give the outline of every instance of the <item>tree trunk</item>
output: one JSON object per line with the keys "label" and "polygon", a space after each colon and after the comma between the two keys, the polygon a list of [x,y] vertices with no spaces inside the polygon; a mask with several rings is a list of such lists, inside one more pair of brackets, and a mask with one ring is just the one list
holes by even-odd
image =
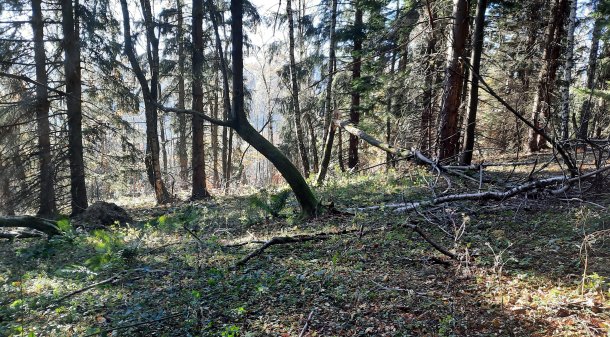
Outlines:
{"label": "tree trunk", "polygon": [[[536,128],[541,129],[546,129],[547,125],[550,121],[551,109],[551,98],[558,68],[561,49],[561,45],[564,29],[563,29],[565,18],[569,8],[568,4],[569,0],[553,0],[554,4],[551,13],[552,17],[546,29],[544,49],[542,60],[542,66],[539,72],[537,90],[532,111],[532,120]],[[533,130],[529,130],[528,135],[528,147],[531,152],[535,152],[540,150],[546,146],[546,141],[537,133]]]}
{"label": "tree trunk", "polygon": [[2,154],[0,152],[0,200],[2,200],[2,203],[0,203],[0,214],[8,215],[10,216],[15,215],[13,204],[13,194],[11,190],[10,181],[12,177],[11,171],[6,159],[2,158]]}
{"label": "tree trunk", "polygon": [[294,118],[295,127],[297,139],[297,144],[303,168],[304,175],[308,176],[310,172],[310,168],[309,161],[305,144],[303,128],[301,116],[299,97],[299,92],[298,77],[295,58],[295,49],[294,26],[293,14],[291,0],[286,0],[286,12],[288,20],[289,32],[288,31],[289,39],[290,76],[291,82],[291,91],[292,107]]}
{"label": "tree trunk", "polygon": [[453,15],[454,21],[452,25],[451,35],[448,41],[446,65],[442,106],[440,115],[439,136],[439,160],[448,160],[455,159],[459,152],[459,135],[458,131],[459,111],[461,104],[461,96],[463,83],[464,65],[459,59],[464,56],[464,52],[468,33],[468,1],[464,0],[454,0]]}
{"label": "tree trunk", "polygon": [[[352,87],[350,113],[350,122],[357,126],[360,121],[360,92],[361,88],[359,83],[361,75],[363,34],[363,12],[360,4],[356,3],[354,25],[354,35],[352,55]],[[358,138],[350,134],[349,140],[348,159],[348,168],[353,169],[357,167],[359,159],[358,156]]]}
{"label": "tree trunk", "polygon": [[[203,0],[194,0],[192,7],[192,18],[193,22],[192,31],[192,44],[193,48],[192,59],[192,97],[193,95],[192,109],[196,111],[203,111],[203,81],[202,77],[203,73],[204,57],[203,34]],[[204,125],[202,117],[198,115],[192,115],[192,122],[192,189],[191,200],[199,200],[211,197],[206,188],[206,178],[204,148]]]}
{"label": "tree trunk", "polygon": [[[425,51],[424,78],[424,88],[422,96],[423,107],[420,122],[420,136],[419,147],[424,154],[429,155],[433,152],[434,122],[434,88],[436,84],[436,69],[435,54],[438,52],[436,47],[437,41],[435,26],[436,16],[429,3],[427,3],[427,9],[429,24],[429,29],[427,42]],[[404,63],[398,67],[404,67],[406,61],[403,57]]]}
{"label": "tree trunk", "polygon": [[146,130],[147,145],[145,163],[149,182],[154,188],[157,203],[162,204],[171,202],[172,198],[166,189],[162,179],[159,157],[159,144],[157,126],[158,121],[156,104],[157,98],[157,89],[159,65],[158,40],[155,35],[150,4],[149,0],[141,0],[146,29],[147,53],[151,71],[150,88],[148,82],[136,56],[133,46],[130,25],[130,16],[127,4],[127,0],[120,0],[123,17],[125,51],[127,55],[135,75],[140,85],[143,95],[145,108]]}
{"label": "tree trunk", "polygon": [[[68,125],[68,147],[71,185],[70,183],[72,216],[82,213],[88,206],[85,178],[85,170],[83,157],[82,126],[81,85],[80,52],[80,43],[78,13],[75,11],[71,0],[62,0],[62,23],[64,55],[65,55],[64,64],[66,91],[66,101]],[[79,9],[79,5],[77,0],[75,8]]]}
{"label": "tree trunk", "polygon": [[[212,159],[213,179],[215,188],[220,188],[220,179],[218,169],[218,156],[219,152],[218,143],[218,126],[212,123],[211,128],[211,137]],[[218,118],[219,105],[218,98],[218,93],[214,92],[213,96],[212,117],[214,118]],[[216,77],[216,87],[218,87],[218,77]]]}
{"label": "tree trunk", "polygon": [[[331,123],[329,126],[329,129],[327,133],[326,142],[324,145],[324,148],[320,170],[316,179],[316,185],[322,185],[326,176],[330,162],[332,151],[332,147],[336,131],[335,123]],[[338,119],[338,113],[335,109],[334,119]]]}
{"label": "tree trunk", "polygon": [[589,123],[591,116],[591,112],[593,105],[593,95],[596,85],[596,76],[598,55],[600,38],[604,24],[603,19],[599,18],[595,20],[592,35],[591,46],[587,71],[587,78],[586,87],[589,91],[588,98],[583,103],[581,108],[580,125],[578,132],[578,139],[588,139]]}
{"label": "tree trunk", "polygon": [[339,166],[341,172],[345,172],[346,170],[344,162],[343,147],[343,145],[342,132],[340,128],[338,131],[338,141],[337,154]]}
{"label": "tree trunk", "polygon": [[308,128],[310,141],[310,150],[312,157],[312,169],[315,173],[319,171],[319,161],[316,135],[311,116],[311,112],[308,112],[304,117],[306,124]]}
{"label": "tree trunk", "polygon": [[324,122],[324,135],[323,139],[324,148],[322,156],[322,160],[316,181],[316,184],[321,185],[323,182],[327,173],[330,162],[335,131],[335,127],[331,122],[333,112],[332,101],[332,93],[336,58],[335,56],[336,38],[335,33],[337,14],[337,0],[332,0],[331,7],[331,20],[329,30],[329,37],[330,41],[329,48],[329,54],[327,76],[327,84],[325,96],[325,104],[326,112]]}
{"label": "tree trunk", "polygon": [[[165,115],[162,113],[159,119],[160,137],[161,153],[163,166],[162,171],[162,175],[167,178],[168,168],[168,160],[167,147],[166,145],[167,141],[165,133]],[[158,87],[159,97],[161,97],[161,87],[159,83]]]}
{"label": "tree trunk", "polygon": [[[182,9],[182,0],[177,0],[177,7],[178,11],[177,15],[178,45],[178,99],[177,106],[180,110],[185,108],[185,99],[186,95],[185,86],[185,64],[186,54],[184,50],[185,41],[184,40],[184,21]],[[179,165],[180,169],[179,174],[183,188],[188,180],[188,163],[187,140],[187,114],[178,114],[178,141],[177,148]]]}
{"label": "tree trunk", "polygon": [[569,137],[570,102],[570,88],[572,81],[572,71],[574,64],[574,38],[576,22],[577,0],[571,0],[570,9],[570,13],[567,32],[566,59],[564,70],[564,75],[563,82],[561,86],[561,100],[562,104],[561,109],[561,137],[563,141],[567,141]]}
{"label": "tree trunk", "polygon": [[243,28],[242,24],[243,4],[241,0],[232,0],[231,5],[232,23],[231,21],[232,33],[233,87],[233,100],[231,114],[235,130],[244,140],[267,158],[278,170],[286,180],[291,187],[301,207],[303,215],[307,217],[312,217],[317,214],[319,205],[317,200],[303,177],[295,166],[289,161],[287,157],[272,144],[255,130],[248,121],[244,108],[243,48]]}
{"label": "tree trunk", "polygon": [[42,0],[32,0],[32,26],[34,42],[34,56],[36,67],[36,81],[40,84],[36,86],[36,102],[34,108],[36,112],[38,145],[40,192],[38,215],[45,216],[50,216],[57,213],[56,200],[54,186],[54,180],[53,167],[51,153],[50,128],[49,118],[48,81],[46,69],[46,56],[44,42],[44,25],[41,6]]}
{"label": "tree trunk", "polygon": [[481,58],[484,41],[484,36],[485,14],[487,6],[487,0],[478,0],[476,12],[474,31],[472,41],[473,39],[472,58],[471,56],[472,70],[470,73],[470,88],[468,100],[468,114],[466,130],[466,137],[464,147],[464,151],[461,162],[464,165],[471,165],[474,145],[478,104],[478,78],[476,75],[480,73]]}

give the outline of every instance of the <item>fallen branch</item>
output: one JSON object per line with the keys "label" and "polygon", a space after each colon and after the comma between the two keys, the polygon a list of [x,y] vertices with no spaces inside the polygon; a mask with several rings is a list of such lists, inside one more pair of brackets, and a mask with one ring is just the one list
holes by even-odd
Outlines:
{"label": "fallen branch", "polygon": [[30,216],[15,216],[11,217],[0,217],[0,227],[17,227],[34,229],[44,233],[50,236],[57,235],[61,235],[61,230],[56,226],[55,222],[47,219]]}
{"label": "fallen branch", "polygon": [[42,236],[42,234],[36,232],[24,231],[2,231],[4,232],[0,232],[0,238],[2,238],[10,240],[28,238],[37,238]]}
{"label": "fallen branch", "polygon": [[55,304],[58,304],[67,299],[73,296],[91,289],[101,285],[112,283],[117,281],[122,278],[118,275],[106,279],[95,283],[94,283],[69,293],[61,297],[55,301]]}
{"label": "fallen branch", "polygon": [[457,255],[454,254],[450,252],[446,249],[434,241],[420,228],[416,225],[412,224],[406,224],[407,227],[411,229],[417,233],[427,242],[436,249],[436,250],[454,260],[458,259]]}
{"label": "fallen branch", "polygon": [[274,237],[266,242],[260,247],[246,256],[242,259],[235,263],[234,268],[241,266],[245,264],[251,259],[259,255],[263,252],[268,248],[275,245],[306,242],[309,241],[314,241],[325,240],[333,236],[359,232],[361,229],[354,229],[352,230],[345,230],[338,232],[327,233],[323,232],[310,235],[298,235],[294,236]]}

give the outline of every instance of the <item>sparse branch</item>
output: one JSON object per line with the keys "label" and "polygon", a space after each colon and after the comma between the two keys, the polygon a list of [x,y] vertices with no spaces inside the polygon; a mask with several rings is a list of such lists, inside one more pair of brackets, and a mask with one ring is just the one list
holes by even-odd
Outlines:
{"label": "sparse branch", "polygon": [[471,66],[466,60],[462,60],[471,68],[473,74],[484,87],[483,89],[493,97],[520,120],[547,141],[552,144],[553,148],[559,153],[564,161],[573,177],[578,175],[578,171],[571,156],[566,152],[564,148],[551,137],[545,133],[543,129],[536,127],[533,123],[528,120],[493,90],[477,72]]}
{"label": "sparse branch", "polygon": [[228,127],[233,127],[233,120],[222,120],[215,118],[209,116],[201,112],[189,109],[182,109],[167,107],[155,102],[152,103],[160,109],[167,112],[173,112],[179,114],[185,114],[196,115],[209,122],[216,125]]}
{"label": "sparse branch", "polygon": [[66,96],[67,94],[63,91],[50,87],[34,80],[26,76],[13,74],[8,73],[0,71],[0,77],[5,77],[19,80],[27,82],[35,85],[44,87],[48,90],[56,93],[60,95],[61,96]]}

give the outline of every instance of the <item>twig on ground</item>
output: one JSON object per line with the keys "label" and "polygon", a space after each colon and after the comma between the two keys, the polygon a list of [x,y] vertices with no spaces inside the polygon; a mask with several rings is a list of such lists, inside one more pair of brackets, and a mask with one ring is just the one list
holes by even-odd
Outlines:
{"label": "twig on ground", "polygon": [[61,297],[55,301],[55,304],[58,304],[67,299],[73,296],[91,289],[101,285],[112,283],[117,281],[122,278],[121,277],[120,275],[116,275],[107,279],[91,284],[87,286],[74,291],[65,295]]}
{"label": "twig on ground", "polygon": [[243,265],[253,258],[259,255],[271,246],[276,245],[282,244],[297,243],[311,241],[326,240],[332,236],[352,233],[359,232],[359,229],[353,229],[351,230],[345,230],[338,232],[325,233],[325,232],[308,235],[302,235],[278,237],[274,237],[266,242],[259,248],[252,252],[242,259],[235,263],[233,269]]}
{"label": "twig on ground", "polygon": [[127,329],[130,328],[148,324],[160,322],[166,320],[185,315],[184,313],[179,313],[171,315],[151,320],[145,321],[117,327],[111,328],[90,334],[83,336],[84,337],[89,337],[99,335],[104,335],[110,332]]}
{"label": "twig on ground", "polygon": [[203,240],[196,235],[192,230],[188,228],[186,224],[183,224],[183,228],[192,236],[202,245],[204,245],[205,244]]}
{"label": "twig on ground", "polygon": [[308,327],[310,321],[312,317],[315,310],[315,309],[316,308],[312,309],[308,316],[302,329],[299,335],[299,337],[303,337]]}
{"label": "twig on ground", "polygon": [[417,233],[426,241],[431,245],[438,251],[454,260],[458,260],[458,256],[450,252],[446,249],[438,244],[434,241],[420,228],[416,225],[412,224],[406,224],[407,227],[411,229]]}

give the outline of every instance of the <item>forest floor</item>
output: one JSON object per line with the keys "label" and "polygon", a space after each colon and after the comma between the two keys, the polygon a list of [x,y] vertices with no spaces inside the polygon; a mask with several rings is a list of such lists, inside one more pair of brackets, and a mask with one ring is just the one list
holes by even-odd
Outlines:
{"label": "forest floor", "polygon": [[[132,225],[88,232],[68,227],[63,237],[0,242],[0,335],[37,336],[469,336],[610,336],[610,195],[588,191],[587,197],[537,195],[519,196],[504,201],[460,202],[429,207],[401,215],[388,208],[344,214],[328,214],[306,223],[298,218],[292,197],[283,205],[283,195],[261,192],[250,196],[216,197],[210,201],[161,207],[145,207],[128,209],[138,221]],[[448,186],[445,181],[416,166],[403,173],[341,176],[315,192],[326,203],[332,201],[337,210],[429,199],[433,190],[440,195]],[[235,263],[260,247],[261,243],[236,244],[268,240],[273,237],[336,232],[312,241],[271,246],[236,269]],[[454,262],[438,252],[406,225],[415,223],[437,242],[461,257]],[[498,168],[485,173],[488,177],[526,176],[531,168]],[[478,190],[473,181],[451,178],[451,192]],[[279,217],[272,218],[269,211],[280,210]]]}

